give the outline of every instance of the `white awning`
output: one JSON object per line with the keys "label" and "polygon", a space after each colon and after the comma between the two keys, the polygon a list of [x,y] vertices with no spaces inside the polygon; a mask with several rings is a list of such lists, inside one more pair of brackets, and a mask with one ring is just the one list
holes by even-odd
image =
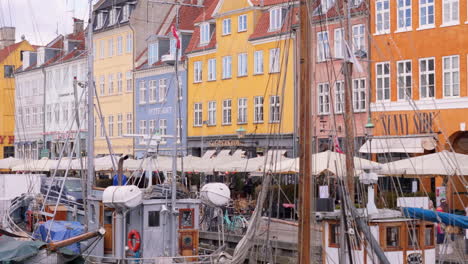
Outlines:
{"label": "white awning", "polygon": [[361,146],[359,152],[362,153],[424,153],[424,150],[433,150],[436,146],[436,142],[432,136],[423,136],[419,137],[390,137],[382,138],[376,137],[372,139],[367,140],[365,144]]}

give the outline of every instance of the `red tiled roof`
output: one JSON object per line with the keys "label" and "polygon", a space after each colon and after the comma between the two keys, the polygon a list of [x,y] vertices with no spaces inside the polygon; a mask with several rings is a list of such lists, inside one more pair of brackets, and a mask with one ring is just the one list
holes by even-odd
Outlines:
{"label": "red tiled roof", "polygon": [[258,22],[257,23],[253,33],[249,38],[249,40],[252,40],[272,36],[283,33],[291,32],[291,26],[299,23],[299,7],[295,7],[291,9],[293,10],[289,10],[285,18],[282,28],[278,30],[274,31],[269,31],[270,23],[270,12],[266,11],[262,14]]}
{"label": "red tiled roof", "polygon": [[188,53],[200,51],[207,50],[215,48],[216,44],[216,35],[213,31],[212,36],[212,37],[210,41],[207,45],[201,46],[199,46],[200,40],[200,28],[196,27],[193,34],[190,42],[185,52]]}
{"label": "red tiled roof", "polygon": [[294,0],[251,0],[252,4],[255,6],[261,6],[263,1],[263,6],[267,6],[279,4],[291,2],[294,2]]}
{"label": "red tiled roof", "polygon": [[[342,15],[343,14],[338,12],[342,12],[344,3],[343,0],[337,0],[334,4],[339,6],[337,7],[333,6],[329,8],[327,12],[323,14],[312,16],[312,21],[314,22],[318,22],[324,20],[331,20],[331,19]],[[367,5],[364,0],[360,5],[356,7],[352,7],[350,11],[352,15],[353,14],[354,14],[368,10],[367,9]],[[319,4],[316,4],[312,6],[314,11],[318,8]]]}
{"label": "red tiled roof", "polygon": [[0,50],[0,61],[3,61],[5,59],[21,45],[25,40],[22,41],[11,45],[10,45]]}
{"label": "red tiled roof", "polygon": [[205,8],[201,8],[203,9],[200,15],[195,19],[194,23],[198,23],[209,20],[213,18],[212,15],[219,1],[220,0],[207,0],[204,2]]}
{"label": "red tiled roof", "polygon": [[145,60],[143,63],[135,68],[136,70],[140,70],[141,69],[147,64],[148,60]]}

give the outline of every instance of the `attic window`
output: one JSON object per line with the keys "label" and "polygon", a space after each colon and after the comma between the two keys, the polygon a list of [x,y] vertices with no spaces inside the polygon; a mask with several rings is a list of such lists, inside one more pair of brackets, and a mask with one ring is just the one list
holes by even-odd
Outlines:
{"label": "attic window", "polygon": [[104,15],[101,11],[99,14],[98,12],[97,18],[96,29],[99,29],[103,27],[104,19]]}
{"label": "attic window", "polygon": [[[321,0],[321,4],[320,9],[321,7],[321,12],[322,14],[326,12],[332,7],[335,2],[335,0]],[[357,0],[353,0],[354,4],[356,1]]]}
{"label": "attic window", "polygon": [[117,15],[118,13],[116,8],[112,8],[109,14],[109,26],[111,26],[115,24],[116,24],[117,20]]}
{"label": "attic window", "polygon": [[130,6],[131,5],[127,4],[123,6],[122,13],[122,22],[125,22],[129,20],[130,12]]}
{"label": "attic window", "polygon": [[210,37],[210,27],[209,23],[202,23],[200,26],[200,45],[205,45],[209,43]]}
{"label": "attic window", "polygon": [[5,65],[4,68],[4,78],[13,78],[14,76],[14,66],[12,65]]}
{"label": "attic window", "polygon": [[151,42],[148,46],[148,64],[151,65],[152,65],[158,61],[158,56],[159,58],[158,51],[158,43],[156,42],[152,43]]}
{"label": "attic window", "polygon": [[279,8],[274,8],[270,10],[270,30],[268,31],[275,31],[280,29],[282,25],[282,9],[278,7]]}

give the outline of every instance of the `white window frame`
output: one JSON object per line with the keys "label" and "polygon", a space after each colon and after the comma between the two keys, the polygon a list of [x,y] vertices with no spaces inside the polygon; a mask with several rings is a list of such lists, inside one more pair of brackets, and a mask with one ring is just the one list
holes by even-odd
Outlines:
{"label": "white window frame", "polygon": [[247,114],[248,102],[247,98],[239,98],[238,101],[238,109],[237,113],[238,117],[237,120],[237,124],[246,124],[247,122]]}
{"label": "white window frame", "polygon": [[101,40],[99,41],[100,47],[100,55],[99,53],[100,57],[99,55],[100,59],[106,58],[105,57],[105,40]]}
{"label": "white window frame", "polygon": [[[410,1],[409,5],[406,4],[406,0],[401,1],[402,5],[400,5],[399,1],[395,1],[397,2],[397,32],[403,32],[412,30],[412,1]],[[408,19],[409,19],[409,25],[407,25]],[[409,10],[409,17],[407,13]]]}
{"label": "white window frame", "polygon": [[114,42],[113,38],[109,38],[111,39],[108,39],[108,57],[110,57],[114,56]]}
{"label": "white window frame", "polygon": [[238,16],[238,32],[243,32],[247,31],[247,15],[246,14]]}
{"label": "white window frame", "polygon": [[[159,119],[159,124],[158,129],[159,127],[159,133],[161,136],[166,136],[167,134],[167,130],[168,126],[167,119]],[[166,141],[164,137],[162,139],[162,141]]]}
{"label": "white window frame", "polygon": [[156,120],[148,120],[148,130],[150,135],[156,132]]}
{"label": "white window frame", "polygon": [[103,27],[104,21],[104,14],[103,12],[99,12],[97,15],[96,29],[99,29]]}
{"label": "white window frame", "polygon": [[215,126],[216,124],[216,118],[217,102],[215,101],[209,101],[208,104],[208,125],[211,126]]}
{"label": "white window frame", "polygon": [[318,62],[322,62],[329,58],[330,58],[330,51],[329,36],[328,31],[322,31],[317,33],[317,60]]}
{"label": "white window frame", "polygon": [[230,35],[231,33],[231,18],[228,18],[223,20],[222,34],[223,36],[227,35]]}
{"label": "white window frame", "polygon": [[109,81],[108,90],[108,94],[111,95],[114,93],[114,74],[109,74],[108,77],[108,83]]}
{"label": "white window frame", "polygon": [[281,53],[280,48],[274,48],[269,50],[269,73],[279,73],[280,71],[280,55]]}
{"label": "white window frame", "polygon": [[153,42],[148,44],[148,65],[150,66],[157,62],[159,59],[159,43],[157,42]]}
{"label": "white window frame", "polygon": [[147,127],[147,120],[140,120],[139,123],[139,134],[146,135],[148,134]]}
{"label": "white window frame", "polygon": [[128,71],[126,74],[126,91],[129,92],[133,91],[133,76],[131,71]]}
{"label": "white window frame", "polygon": [[200,24],[200,46],[207,45],[210,41],[210,24],[207,22]]}
{"label": "white window frame", "polygon": [[132,33],[128,32],[130,33],[127,33],[126,38],[126,53],[132,53],[133,51],[133,37]]}
{"label": "white window frame", "polygon": [[343,28],[338,28],[334,30],[334,50],[335,58],[339,58],[340,59],[344,58],[344,49]]}
{"label": "white window frame", "polygon": [[208,81],[212,81],[216,80],[217,75],[216,70],[216,58],[213,58],[208,60]]}
{"label": "white window frame", "polygon": [[168,84],[168,80],[165,78],[161,78],[163,79],[159,79],[158,84],[158,102],[161,103],[165,102],[167,100]]}
{"label": "white window frame", "polygon": [[276,7],[269,10],[270,17],[269,30],[270,32],[275,31],[281,29],[283,17],[282,19],[282,8],[280,7]]}
{"label": "white window frame", "polygon": [[120,71],[118,74],[117,72],[117,91],[118,93],[122,93],[123,91],[123,80],[122,82],[123,75]]}
{"label": "white window frame", "polygon": [[[396,70],[397,78],[397,86],[398,100],[407,100],[412,98],[413,91],[412,90],[412,83],[413,79],[412,74],[412,68],[413,68],[411,60],[404,60],[400,61],[397,61],[396,66],[397,66]],[[409,83],[408,82],[408,78],[410,78]],[[409,64],[409,70],[408,67],[408,62]],[[408,93],[409,90],[409,95]]]}
{"label": "white window frame", "polygon": [[334,99],[335,103],[335,113],[340,114],[344,112],[344,81],[336,81],[334,87],[335,85],[335,95]]}
{"label": "white window frame", "polygon": [[101,124],[100,137],[103,138],[106,136],[105,129],[105,116],[102,116]]}
{"label": "white window frame", "polygon": [[238,55],[238,77],[244,77],[248,75],[248,63],[247,59],[248,59],[247,53],[241,53],[239,54]]}
{"label": "white window frame", "polygon": [[133,114],[130,112],[131,113],[127,113],[126,118],[127,134],[132,134],[133,132]]}
{"label": "white window frame", "polygon": [[202,72],[203,72],[202,68],[203,66],[202,61],[195,61],[194,64],[194,83],[198,83],[202,82]]}
{"label": "white window frame", "polygon": [[329,83],[319,83],[317,87],[318,97],[318,114],[321,115],[325,115],[330,113],[330,94]]}
{"label": "white window frame", "polygon": [[[459,0],[442,0],[442,26],[458,25],[460,22],[460,5]],[[455,12],[454,8],[456,8]]]}
{"label": "white window frame", "polygon": [[[433,28],[435,24],[435,0],[419,0],[419,29]],[[433,13],[432,11],[432,23],[429,23],[429,18],[430,18],[429,14],[429,10],[432,6]],[[425,23],[423,23],[423,18],[426,18]],[[422,1],[426,1],[423,4]],[[429,2],[432,1],[432,3]]]}
{"label": "white window frame", "polygon": [[[390,101],[391,99],[391,75],[390,62],[386,61],[388,62],[384,62],[376,63],[375,68],[376,66],[376,77],[376,101],[382,102],[385,101]],[[389,86],[388,87],[384,87],[385,81],[387,78]],[[381,98],[379,98],[379,83],[381,86]],[[380,65],[382,70],[382,74],[379,74],[378,70]],[[388,90],[388,98],[385,97],[385,91]],[[385,69],[388,69],[388,74],[385,73]]]}
{"label": "white window frame", "polygon": [[109,25],[108,25],[109,27],[115,25],[117,23],[118,17],[118,12],[117,7],[116,9],[115,7],[111,9],[109,13]]}
{"label": "white window frame", "polygon": [[118,128],[117,132],[117,136],[121,137],[123,134],[123,117],[121,113],[118,113],[117,118],[117,128]]}
{"label": "white window frame", "polygon": [[139,104],[141,104],[141,105],[146,103],[146,85],[145,81],[140,81],[139,86]]}
{"label": "white window frame", "polygon": [[[376,0],[375,3],[375,26],[375,30],[376,34],[386,34],[390,33],[390,23],[391,25],[390,18],[391,20],[390,13],[390,0]],[[389,8],[385,8],[385,5],[389,6],[387,7]],[[378,8],[381,7],[380,9]]]}
{"label": "white window frame", "polygon": [[[435,58],[433,57],[429,57],[427,58],[423,58],[419,59],[419,88],[420,98],[421,100],[426,99],[435,98],[436,88],[435,63]],[[429,67],[429,61],[431,61],[432,59],[434,69],[432,70],[426,69],[422,69],[422,62],[426,61],[426,67]],[[432,86],[433,86],[433,92],[432,96],[429,95],[431,86],[429,83],[430,76],[432,73],[434,82]],[[427,84],[424,88],[423,82],[423,80],[425,80]],[[425,87],[426,94],[422,92]]]}
{"label": "white window frame", "polygon": [[194,103],[194,122],[193,126],[196,127],[201,127],[203,123],[203,107],[202,103]]}
{"label": "white window frame", "polygon": [[121,22],[125,22],[129,20],[130,14],[130,6],[131,5],[127,4],[123,6],[122,11],[122,18]]}
{"label": "white window frame", "polygon": [[227,100],[223,100],[222,111],[222,125],[231,125],[232,123],[232,100],[230,99],[225,99]]}
{"label": "white window frame", "polygon": [[100,77],[100,84],[99,82],[100,88],[100,96],[104,96],[105,94],[105,77],[106,76],[102,75]]}
{"label": "white window frame", "polygon": [[365,51],[367,50],[366,45],[366,41],[365,37],[366,29],[364,24],[358,24],[352,26],[352,32],[353,50],[356,51],[360,50]]}
{"label": "white window frame", "polygon": [[227,79],[232,78],[232,56],[226,56],[222,58],[223,65],[222,70],[222,77],[223,79]]}
{"label": "white window frame", "polygon": [[366,92],[367,82],[366,78],[357,78],[352,80],[352,84],[353,98],[352,96],[353,102],[353,108],[354,112],[363,112],[365,111],[367,106],[366,99]]}
{"label": "white window frame", "polygon": [[269,122],[272,123],[279,123],[281,118],[281,113],[280,96],[276,95],[271,95],[273,96],[270,96]]}
{"label": "white window frame", "polygon": [[114,135],[114,117],[113,115],[109,115],[108,118],[108,135],[109,137],[113,137]]}
{"label": "white window frame", "polygon": [[262,96],[255,96],[254,99],[254,123],[258,124],[259,123],[263,123],[264,121],[264,97]]}
{"label": "white window frame", "polygon": [[156,80],[150,80],[149,83],[149,103],[156,103],[157,91],[157,84]]}
{"label": "white window frame", "polygon": [[181,134],[182,128],[182,120],[181,118],[177,118],[176,122],[176,126],[177,132],[176,131],[177,136],[177,140],[179,140],[176,142],[180,143]]}
{"label": "white window frame", "polygon": [[[445,98],[450,97],[460,97],[460,56],[456,55],[451,56],[446,56],[442,57],[443,79],[443,95]],[[449,61],[449,66],[447,69],[446,61]],[[454,81],[455,75],[458,80]],[[456,62],[456,66],[454,66],[454,62]]]}
{"label": "white window frame", "polygon": [[264,72],[264,65],[263,50],[257,50],[259,51],[255,51],[254,56],[254,74],[263,74]]}

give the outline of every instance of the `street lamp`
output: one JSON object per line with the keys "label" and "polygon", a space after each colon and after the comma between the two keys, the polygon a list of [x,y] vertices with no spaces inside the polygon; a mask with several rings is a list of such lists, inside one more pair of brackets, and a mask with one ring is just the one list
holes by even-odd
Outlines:
{"label": "street lamp", "polygon": [[371,161],[372,159],[371,145],[373,136],[373,130],[375,127],[375,126],[372,122],[372,120],[370,116],[369,115],[367,124],[365,125],[366,135],[367,138],[369,142],[369,153]]}
{"label": "street lamp", "polygon": [[237,135],[239,139],[244,138],[244,137],[246,134],[246,128],[245,130],[242,126],[240,127],[236,130]]}

